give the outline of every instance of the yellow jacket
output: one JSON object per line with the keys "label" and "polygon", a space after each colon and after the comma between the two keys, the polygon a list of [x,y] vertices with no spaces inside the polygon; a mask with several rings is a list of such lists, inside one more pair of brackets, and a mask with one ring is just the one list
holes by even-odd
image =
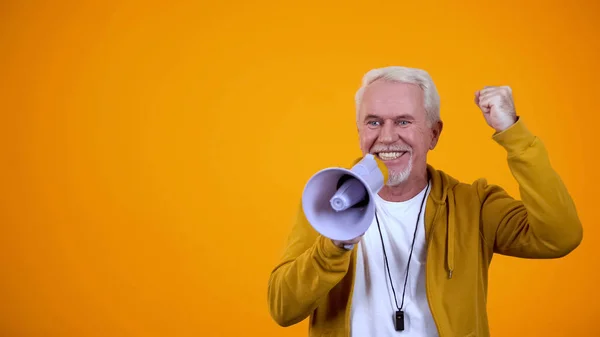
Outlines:
{"label": "yellow jacket", "polygon": [[[427,249],[426,272],[426,292],[431,312],[441,337],[490,336],[486,308],[488,269],[494,253],[525,258],[557,258],[565,256],[579,245],[582,239],[583,231],[575,206],[565,186],[550,164],[546,149],[540,139],[534,136],[519,119],[513,126],[493,136],[494,140],[506,149],[509,168],[520,187],[521,201],[513,199],[500,187],[488,184],[484,178],[470,184],[462,183],[429,165],[428,170],[432,184],[426,207],[425,222]],[[281,261],[273,270],[268,283],[268,305],[271,316],[280,326],[291,326],[309,317],[309,336],[347,337],[350,331],[350,314],[356,259],[356,247],[350,251],[339,248],[314,230],[300,211],[287,242]]]}

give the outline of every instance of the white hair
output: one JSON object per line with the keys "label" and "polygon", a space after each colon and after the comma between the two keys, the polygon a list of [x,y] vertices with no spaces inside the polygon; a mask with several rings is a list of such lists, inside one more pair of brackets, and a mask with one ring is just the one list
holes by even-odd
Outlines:
{"label": "white hair", "polygon": [[429,74],[425,71],[420,69],[397,66],[390,66],[388,67],[372,69],[363,76],[362,85],[355,94],[356,110],[356,117],[358,122],[359,113],[362,97],[367,86],[378,79],[383,79],[391,81],[418,85],[424,91],[424,106],[426,113],[429,126],[431,126],[435,123],[440,120],[440,99],[435,85]]}

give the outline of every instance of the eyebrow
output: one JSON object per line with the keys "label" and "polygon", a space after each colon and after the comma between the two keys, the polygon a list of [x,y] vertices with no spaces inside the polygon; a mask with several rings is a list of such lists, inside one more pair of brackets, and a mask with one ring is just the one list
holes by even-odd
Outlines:
{"label": "eyebrow", "polygon": [[369,119],[380,119],[380,117],[376,115],[372,114],[367,114],[369,115],[366,115],[364,119],[366,120]]}
{"label": "eyebrow", "polygon": [[[396,120],[405,119],[414,120],[414,117],[408,114],[403,114],[393,118]],[[380,116],[372,114],[369,114],[364,117],[365,120],[370,119],[383,119]]]}

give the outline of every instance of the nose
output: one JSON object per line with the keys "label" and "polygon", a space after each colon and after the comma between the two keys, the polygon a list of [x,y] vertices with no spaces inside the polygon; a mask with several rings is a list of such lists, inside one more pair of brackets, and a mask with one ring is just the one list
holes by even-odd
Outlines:
{"label": "nose", "polygon": [[395,132],[394,126],[392,122],[387,122],[382,126],[381,131],[379,137],[378,137],[380,142],[385,143],[391,143],[397,140],[397,138],[396,140],[397,135]]}

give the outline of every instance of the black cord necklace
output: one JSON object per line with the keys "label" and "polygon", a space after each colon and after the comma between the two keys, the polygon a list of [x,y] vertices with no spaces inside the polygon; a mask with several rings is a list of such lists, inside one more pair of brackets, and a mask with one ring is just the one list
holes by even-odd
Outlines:
{"label": "black cord necklace", "polygon": [[417,230],[419,226],[419,222],[424,203],[426,199],[429,186],[429,181],[425,190],[425,192],[421,204],[416,222],[409,256],[406,270],[401,304],[399,307],[397,300],[392,278],[391,275],[388,261],[382,234],[376,211],[375,215],[380,236],[385,260],[385,264],[390,281],[391,286],[394,297],[395,304],[397,308],[394,318],[394,324],[396,331],[404,331],[404,313],[403,309],[404,305],[404,301],[410,264],[415,241],[416,237]]}

